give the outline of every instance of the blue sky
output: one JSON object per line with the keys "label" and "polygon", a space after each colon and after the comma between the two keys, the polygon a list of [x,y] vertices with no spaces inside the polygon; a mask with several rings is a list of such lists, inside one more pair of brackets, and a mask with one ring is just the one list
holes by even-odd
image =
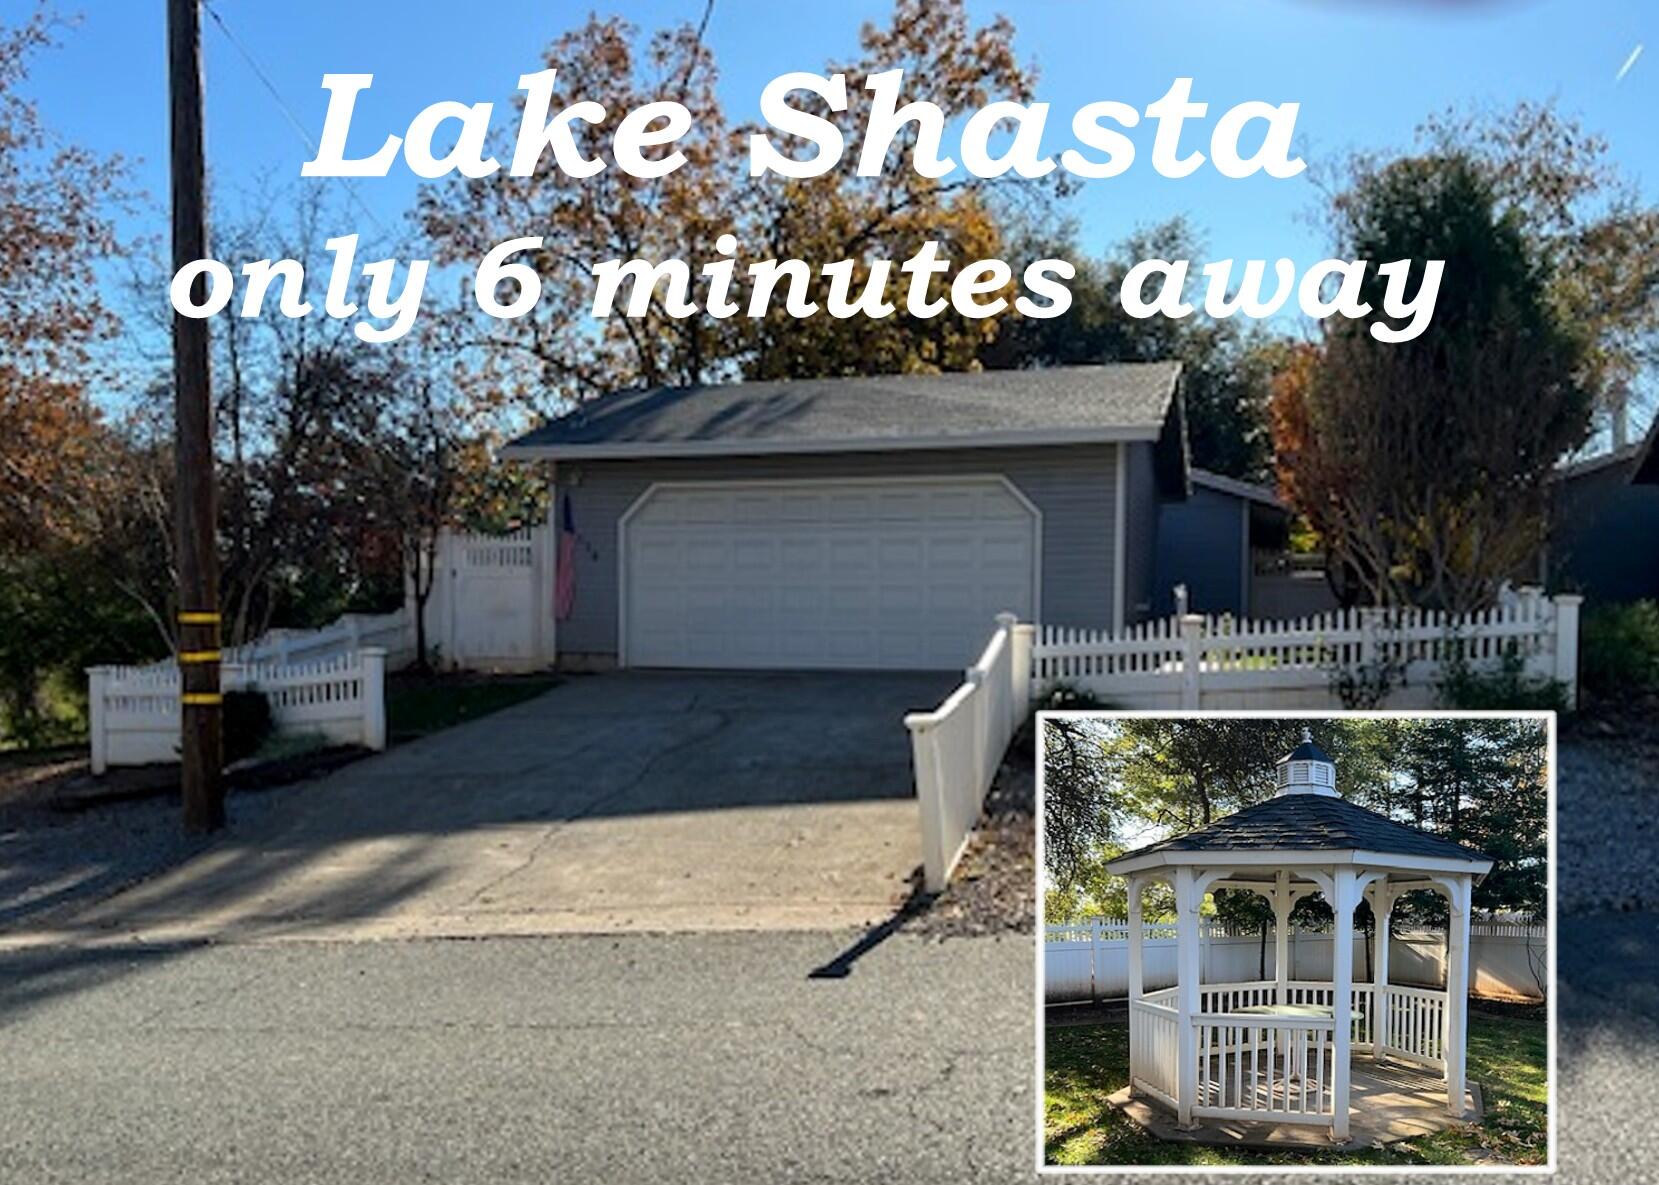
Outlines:
{"label": "blue sky", "polygon": [[[1195,77],[1195,96],[1218,111],[1246,99],[1301,102],[1298,133],[1311,164],[1356,148],[1405,146],[1423,115],[1450,104],[1507,105],[1520,98],[1553,98],[1611,139],[1619,162],[1653,200],[1659,193],[1659,5],[1647,0],[1177,0],[1159,3],[973,2],[977,17],[1005,11],[1016,22],[1019,53],[1042,69],[1041,97],[1053,105],[1051,124],[1063,136],[1073,108],[1106,97],[1144,107],[1181,74]],[[464,4],[419,0],[212,0],[215,7],[315,138],[322,125],[324,72],[372,72],[376,84],[359,102],[353,145],[400,131],[419,108],[438,99],[505,101],[548,41],[599,6],[650,28],[699,16],[703,0],[568,4],[538,0],[477,0]],[[132,157],[152,203],[134,228],[161,234],[166,229],[164,28],[162,0],[82,0],[83,20],[65,35],[63,48],[40,57],[30,88],[57,131],[80,143]],[[1304,263],[1327,254],[1320,232],[1306,218],[1317,198],[1307,178],[1227,180],[1206,169],[1184,180],[1164,179],[1149,167],[1150,131],[1143,127],[1136,166],[1119,178],[1089,182],[1074,204],[1087,247],[1097,250],[1143,224],[1185,211],[1208,237],[1208,258],[1291,256]],[[733,117],[753,116],[763,84],[777,74],[852,56],[860,22],[885,17],[890,5],[870,0],[825,4],[717,0],[708,36],[722,66],[722,98]],[[211,19],[205,24],[209,160],[221,193],[269,183],[296,186],[307,149],[279,107]],[[359,196],[390,226],[408,209],[417,182],[400,166],[388,178],[358,181]],[[1615,75],[1636,44],[1654,44],[1620,83]]]}

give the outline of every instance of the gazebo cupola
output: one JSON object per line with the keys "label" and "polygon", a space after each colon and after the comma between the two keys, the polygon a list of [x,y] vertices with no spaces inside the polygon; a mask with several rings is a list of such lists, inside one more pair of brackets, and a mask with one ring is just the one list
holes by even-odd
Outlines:
{"label": "gazebo cupola", "polygon": [[1300,794],[1317,794],[1329,797],[1338,797],[1336,786],[1336,768],[1333,759],[1315,743],[1308,728],[1304,728],[1301,743],[1277,763],[1277,796]]}

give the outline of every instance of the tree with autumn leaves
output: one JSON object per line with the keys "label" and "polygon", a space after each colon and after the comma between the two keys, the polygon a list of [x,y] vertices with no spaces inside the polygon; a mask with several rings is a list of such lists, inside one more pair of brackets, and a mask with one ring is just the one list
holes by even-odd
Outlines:
{"label": "tree with autumn leaves", "polygon": [[0,738],[46,739],[74,725],[41,699],[42,682],[55,674],[72,684],[84,662],[132,658],[157,642],[141,609],[116,587],[99,557],[111,524],[130,510],[128,453],[120,432],[100,411],[95,397],[106,376],[101,351],[123,328],[99,288],[97,266],[121,251],[111,213],[127,181],[122,163],[60,140],[21,90],[35,55],[51,46],[61,27],[42,6],[17,25],[0,25]]}
{"label": "tree with autumn leaves", "polygon": [[92,397],[100,377],[95,349],[121,329],[99,289],[95,265],[120,251],[110,212],[111,195],[119,195],[125,179],[121,162],[60,141],[43,121],[37,106],[20,93],[34,55],[51,44],[57,26],[42,6],[19,26],[0,25],[0,442],[0,557],[85,535],[98,510],[94,504],[104,466],[101,449],[104,427]]}

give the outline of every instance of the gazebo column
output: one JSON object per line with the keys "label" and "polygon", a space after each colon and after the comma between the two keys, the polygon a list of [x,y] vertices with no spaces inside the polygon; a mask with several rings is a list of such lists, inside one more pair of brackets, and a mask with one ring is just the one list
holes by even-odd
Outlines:
{"label": "gazebo column", "polygon": [[1332,879],[1333,894],[1330,903],[1334,916],[1333,950],[1332,1007],[1334,1022],[1332,1084],[1333,1108],[1332,1138],[1346,1142],[1350,1133],[1349,1112],[1351,1077],[1352,986],[1353,954],[1353,916],[1358,897],[1357,873],[1351,868],[1338,868]]}
{"label": "gazebo column", "polygon": [[1389,1028],[1389,972],[1391,915],[1396,893],[1385,881],[1378,881],[1368,891],[1374,922],[1372,1008],[1371,1030],[1373,1041],[1373,1059],[1380,1062],[1385,1059],[1384,1047]]}
{"label": "gazebo column", "polygon": [[1275,887],[1269,898],[1274,911],[1276,1004],[1283,1005],[1288,1002],[1288,986],[1290,967],[1289,920],[1294,901],[1290,887],[1290,874],[1288,870],[1279,870],[1276,875]]}
{"label": "gazebo column", "polygon": [[1139,1001],[1144,993],[1143,923],[1143,906],[1142,897],[1145,880],[1136,874],[1127,877],[1128,998],[1131,1005]]}
{"label": "gazebo column", "polygon": [[1450,909],[1448,922],[1446,1027],[1444,1053],[1446,1068],[1448,1111],[1452,1116],[1461,1118],[1464,1114],[1467,1030],[1467,1002],[1469,991],[1469,950],[1472,879],[1466,874],[1448,878],[1445,882]]}
{"label": "gazebo column", "polygon": [[1201,1011],[1199,925],[1203,889],[1194,868],[1178,867],[1174,876],[1177,911],[1177,1012],[1178,1037],[1177,1096],[1179,1125],[1188,1128],[1194,1126],[1192,1111],[1197,1102],[1197,1036],[1193,1018]]}

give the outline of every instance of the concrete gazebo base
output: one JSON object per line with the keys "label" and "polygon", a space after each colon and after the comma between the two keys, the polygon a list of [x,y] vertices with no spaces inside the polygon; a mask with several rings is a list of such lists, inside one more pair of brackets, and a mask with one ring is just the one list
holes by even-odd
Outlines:
{"label": "concrete gazebo base", "polygon": [[1352,1150],[1418,1138],[1481,1120],[1484,1112],[1479,1084],[1466,1082],[1467,1119],[1460,1122],[1447,1114],[1445,1081],[1437,1072],[1390,1063],[1379,1064],[1368,1059],[1355,1059],[1351,1082],[1352,1112],[1349,1139],[1337,1142],[1325,1126],[1206,1119],[1190,1130],[1182,1130],[1173,1111],[1125,1087],[1109,1097],[1109,1103],[1157,1139],[1164,1141],[1261,1149]]}

